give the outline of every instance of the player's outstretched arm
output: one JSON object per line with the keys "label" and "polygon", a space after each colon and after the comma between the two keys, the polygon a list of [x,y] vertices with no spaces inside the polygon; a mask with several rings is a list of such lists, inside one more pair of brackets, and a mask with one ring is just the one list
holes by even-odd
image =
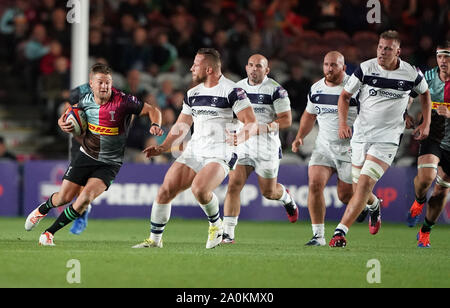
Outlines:
{"label": "player's outstretched arm", "polygon": [[297,152],[299,148],[299,147],[303,145],[303,139],[310,133],[314,126],[317,116],[314,114],[309,113],[305,110],[302,115],[300,122],[299,129],[297,133],[296,137],[292,144],[292,150],[293,152]]}
{"label": "player's outstretched arm", "polygon": [[184,138],[190,130],[193,122],[192,116],[181,112],[176,122],[172,127],[164,141],[161,145],[147,147],[147,148],[143,150],[147,157],[156,156],[161,154],[167,151],[171,148],[173,144],[178,143],[176,144],[181,144]]}
{"label": "player's outstretched arm", "polygon": [[351,138],[352,134],[351,128],[349,127],[347,123],[350,101],[352,94],[344,90],[342,90],[338,102],[338,107],[339,127],[338,134],[341,139]]}
{"label": "player's outstretched arm", "polygon": [[235,146],[246,141],[252,136],[256,135],[258,132],[258,124],[252,107],[251,106],[244,109],[237,113],[238,120],[242,122],[245,126],[237,133],[233,133],[227,132],[226,142],[230,145],[234,145]]}
{"label": "player's outstretched arm", "polygon": [[422,140],[427,138],[429,134],[431,119],[431,98],[429,90],[428,90],[422,94],[419,95],[419,100],[422,106],[421,110],[422,112],[423,120],[421,124],[415,129],[413,133],[415,137],[416,140]]}
{"label": "player's outstretched arm", "polygon": [[163,130],[161,129],[162,117],[161,112],[158,108],[147,103],[144,103],[144,105],[140,115],[141,116],[147,115],[149,118],[151,124],[149,132],[153,135],[160,136],[163,134]]}

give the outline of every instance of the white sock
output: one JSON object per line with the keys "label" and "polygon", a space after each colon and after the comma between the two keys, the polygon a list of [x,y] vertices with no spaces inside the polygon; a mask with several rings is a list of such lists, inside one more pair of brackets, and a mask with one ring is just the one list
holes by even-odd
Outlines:
{"label": "white sock", "polygon": [[224,229],[224,233],[228,234],[232,240],[233,239],[235,238],[235,227],[238,223],[238,216],[224,216],[223,221]]}
{"label": "white sock", "polygon": [[291,197],[288,193],[285,187],[283,186],[285,185],[280,184],[283,190],[283,193],[280,199],[278,200],[284,203],[282,204],[287,204],[291,202],[292,201]]}
{"label": "white sock", "polygon": [[165,227],[170,218],[171,210],[171,203],[167,204],[159,204],[155,200],[152,207],[151,216],[151,226],[150,239],[158,243],[161,241],[162,235]]}
{"label": "white sock", "polygon": [[335,230],[335,234],[339,232],[344,232],[344,234],[345,236],[348,232],[348,227],[340,223],[339,223]]}
{"label": "white sock", "polygon": [[368,204],[366,205],[369,209],[370,210],[372,211],[377,209],[379,207],[380,201],[375,195],[374,199],[375,198],[372,204]]}
{"label": "white sock", "polygon": [[204,212],[208,217],[209,223],[214,226],[220,224],[221,222],[220,217],[219,206],[219,202],[217,197],[214,192],[213,194],[212,192],[212,198],[210,202],[206,204],[202,204],[198,203]]}
{"label": "white sock", "polygon": [[323,238],[324,237],[324,233],[325,229],[324,224],[312,224],[312,227],[313,235]]}

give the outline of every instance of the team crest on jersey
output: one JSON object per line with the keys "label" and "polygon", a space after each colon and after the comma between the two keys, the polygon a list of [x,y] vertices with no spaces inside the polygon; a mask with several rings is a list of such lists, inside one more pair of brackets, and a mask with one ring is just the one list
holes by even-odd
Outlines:
{"label": "team crest on jersey", "polygon": [[399,82],[398,80],[398,86],[399,88],[397,89],[402,90],[403,90],[403,89],[405,85],[405,81],[400,80]]}
{"label": "team crest on jersey", "polygon": [[213,97],[212,100],[211,106],[214,107],[216,107],[216,105],[218,101],[218,97]]}
{"label": "team crest on jersey", "polygon": [[262,104],[264,100],[264,95],[260,94],[258,97],[258,104]]}

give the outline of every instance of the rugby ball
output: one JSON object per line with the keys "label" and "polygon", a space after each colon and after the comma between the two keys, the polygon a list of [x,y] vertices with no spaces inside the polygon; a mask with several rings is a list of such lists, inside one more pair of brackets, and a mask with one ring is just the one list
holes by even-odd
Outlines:
{"label": "rugby ball", "polygon": [[72,131],[72,135],[79,136],[84,133],[87,128],[87,119],[85,114],[83,110],[79,108],[70,106],[66,111],[64,115],[64,121],[67,122],[72,122],[73,124],[74,130]]}

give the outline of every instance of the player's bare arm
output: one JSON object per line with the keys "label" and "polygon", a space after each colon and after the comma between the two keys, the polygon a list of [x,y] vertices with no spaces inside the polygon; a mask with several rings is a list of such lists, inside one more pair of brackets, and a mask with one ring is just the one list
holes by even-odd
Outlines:
{"label": "player's bare arm", "polygon": [[297,152],[299,148],[299,147],[303,145],[303,139],[310,133],[314,126],[316,121],[317,116],[306,111],[304,111],[300,120],[300,123],[298,132],[295,139],[292,144],[292,150],[293,152]]}
{"label": "player's bare arm", "polygon": [[266,124],[264,123],[259,123],[258,126],[258,130],[257,134],[259,135],[271,132],[273,132],[290,127],[292,124],[292,115],[291,111],[285,111],[287,112],[282,112],[277,114],[277,118],[272,122]]}
{"label": "player's bare arm", "polygon": [[238,112],[237,117],[244,125],[244,126],[239,132],[235,133],[226,132],[227,136],[225,141],[230,145],[235,146],[244,142],[250,138],[258,133],[258,124],[252,107],[248,107]]}
{"label": "player's bare arm", "polygon": [[426,92],[420,95],[419,94],[419,99],[422,106],[421,112],[422,111],[423,120],[421,124],[415,129],[413,133],[415,137],[416,140],[422,140],[427,138],[429,134],[431,119],[431,98],[429,90],[426,91]]}
{"label": "player's bare arm", "polygon": [[[411,129],[415,128],[415,123],[414,119],[410,114],[406,113],[405,116],[405,125],[406,129]],[[407,111],[409,110],[411,106],[414,101],[415,100],[411,97],[410,96],[408,104]]]}
{"label": "player's bare arm", "polygon": [[352,94],[344,90],[343,90],[340,95],[338,102],[339,129],[338,134],[341,139],[351,138],[352,134],[351,128],[349,127],[347,123],[348,113],[350,102],[350,101]]}
{"label": "player's bare arm", "polygon": [[189,131],[191,126],[192,126],[193,120],[192,116],[187,114],[181,113],[176,122],[172,127],[164,141],[161,145],[148,147],[142,151],[146,154],[146,157],[157,156],[166,151],[170,149],[175,141],[179,140],[183,140]]}
{"label": "player's bare arm", "polygon": [[162,118],[161,111],[156,107],[144,102],[143,108],[141,112],[140,116],[145,116],[146,114],[149,118],[151,125],[149,130],[152,135],[160,136],[163,134],[163,130],[161,128]]}
{"label": "player's bare arm", "polygon": [[64,113],[63,113],[58,120],[58,125],[61,129],[63,131],[67,133],[71,133],[74,129],[73,124],[72,122],[65,122],[64,119]]}

